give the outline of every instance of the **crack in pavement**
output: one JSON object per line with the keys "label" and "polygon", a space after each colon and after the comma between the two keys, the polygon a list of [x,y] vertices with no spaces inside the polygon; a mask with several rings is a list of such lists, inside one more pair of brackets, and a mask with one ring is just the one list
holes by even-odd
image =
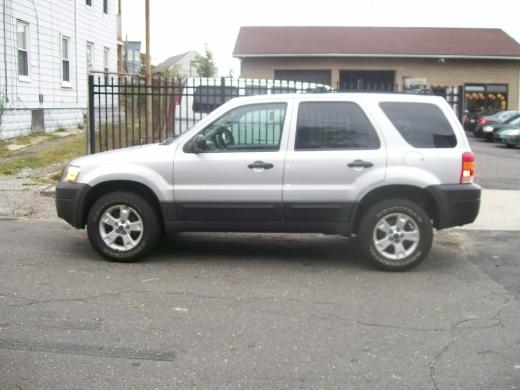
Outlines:
{"label": "crack in pavement", "polygon": [[357,323],[364,326],[371,327],[391,329],[397,329],[413,331],[422,332],[444,332],[449,330],[450,329],[442,328],[424,328],[410,327],[391,324],[370,323],[368,322],[357,321]]}
{"label": "crack in pavement", "polygon": [[462,324],[475,321],[482,320],[483,318],[475,318],[460,320],[451,326],[450,327],[450,339],[442,349],[434,356],[429,365],[430,369],[430,373],[429,374],[434,390],[439,390],[436,375],[436,366],[438,362],[453,344],[463,337],[462,335],[457,336],[453,335],[455,331],[463,331],[469,329],[490,329],[496,327],[505,327],[501,318],[501,314],[510,307],[508,304],[511,298],[506,298],[505,302],[502,303],[503,307],[492,316],[488,318],[484,318],[486,320],[496,320],[496,323],[491,325],[471,327],[473,326],[458,327]]}
{"label": "crack in pavement", "polygon": [[0,349],[15,350],[29,352],[58,353],[98,357],[117,358],[137,360],[168,361],[173,361],[175,358],[175,353],[170,351],[160,351],[130,347],[110,346],[110,347],[48,342],[16,340],[0,338]]}
{"label": "crack in pavement", "polygon": [[229,297],[213,295],[205,295],[183,291],[163,291],[161,292],[149,290],[126,290],[112,293],[107,293],[91,296],[75,298],[59,298],[44,300],[36,300],[17,295],[0,293],[0,297],[19,299],[27,302],[23,304],[12,304],[7,306],[15,307],[39,304],[65,302],[86,301],[109,296],[114,296],[126,294],[153,294],[155,293],[161,295],[183,295],[201,299],[212,300],[220,300],[231,301],[239,303],[247,303],[257,301],[267,301],[276,302],[277,300],[286,301],[290,301],[315,305],[335,305],[331,302],[314,301],[288,297],[265,296],[240,297]]}

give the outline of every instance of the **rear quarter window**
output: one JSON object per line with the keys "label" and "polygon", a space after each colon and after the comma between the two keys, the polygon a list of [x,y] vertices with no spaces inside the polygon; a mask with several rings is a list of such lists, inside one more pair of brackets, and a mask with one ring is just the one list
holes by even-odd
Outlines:
{"label": "rear quarter window", "polygon": [[457,144],[457,140],[452,127],[439,107],[433,104],[427,103],[401,102],[381,102],[379,105],[385,114],[406,141],[412,146],[418,148],[454,148]]}

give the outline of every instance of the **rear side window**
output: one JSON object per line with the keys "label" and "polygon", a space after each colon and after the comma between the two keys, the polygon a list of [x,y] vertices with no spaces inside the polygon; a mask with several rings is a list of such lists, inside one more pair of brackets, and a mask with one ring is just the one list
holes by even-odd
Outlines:
{"label": "rear side window", "polygon": [[300,104],[298,113],[296,139],[295,144],[295,150],[353,149],[378,149],[380,145],[376,132],[361,108],[357,104],[350,102],[311,102]]}
{"label": "rear side window", "polygon": [[380,107],[404,139],[412,146],[418,148],[452,148],[456,146],[457,142],[456,137],[450,124],[447,120],[444,114],[436,105],[428,103],[396,102],[381,102]]}

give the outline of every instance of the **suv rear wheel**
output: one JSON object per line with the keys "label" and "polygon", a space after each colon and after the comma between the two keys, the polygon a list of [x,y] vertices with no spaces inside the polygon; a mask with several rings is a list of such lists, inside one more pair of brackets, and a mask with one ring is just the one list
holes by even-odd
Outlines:
{"label": "suv rear wheel", "polygon": [[127,262],[138,260],[148,253],[158,242],[161,230],[159,220],[153,207],[143,198],[135,194],[127,192],[115,192],[104,195],[96,201],[90,210],[87,222],[87,230],[90,241],[97,252],[106,258],[114,261]]}
{"label": "suv rear wheel", "polygon": [[430,218],[426,212],[416,203],[403,199],[395,199],[380,202],[371,207],[363,217],[359,229],[359,237],[361,250],[369,261],[379,268],[391,271],[401,271],[406,270],[420,263],[430,251],[433,237],[433,230]]}

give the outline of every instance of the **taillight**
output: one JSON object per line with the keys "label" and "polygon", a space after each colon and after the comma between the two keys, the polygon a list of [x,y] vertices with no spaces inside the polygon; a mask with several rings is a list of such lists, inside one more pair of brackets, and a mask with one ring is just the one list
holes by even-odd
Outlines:
{"label": "taillight", "polygon": [[462,167],[461,172],[460,183],[472,183],[474,178],[475,170],[475,160],[473,152],[464,152],[462,156]]}
{"label": "taillight", "polygon": [[488,123],[488,121],[486,119],[482,118],[478,118],[476,123],[478,124],[476,125],[484,125]]}
{"label": "taillight", "polygon": [[463,123],[465,123],[469,121],[469,115],[465,114],[463,117]]}

